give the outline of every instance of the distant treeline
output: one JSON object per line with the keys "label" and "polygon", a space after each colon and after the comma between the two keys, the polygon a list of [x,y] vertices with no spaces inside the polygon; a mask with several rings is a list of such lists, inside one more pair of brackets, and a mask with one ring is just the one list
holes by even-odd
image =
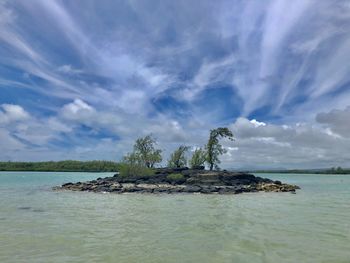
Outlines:
{"label": "distant treeline", "polygon": [[261,173],[284,173],[303,174],[350,174],[350,169],[347,169],[339,167],[332,167],[334,168],[326,169],[311,169],[305,170],[301,169],[281,170],[260,170],[250,171],[248,172]]}
{"label": "distant treeline", "polygon": [[53,162],[55,161],[43,162],[0,162],[0,171],[29,171],[66,172],[114,172],[118,171],[119,165],[118,163],[110,161],[79,161],[67,160],[65,161],[61,161]]}

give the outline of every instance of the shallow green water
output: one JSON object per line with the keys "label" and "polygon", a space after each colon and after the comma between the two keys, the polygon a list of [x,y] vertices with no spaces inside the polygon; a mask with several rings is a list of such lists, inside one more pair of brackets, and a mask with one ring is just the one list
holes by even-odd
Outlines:
{"label": "shallow green water", "polygon": [[119,262],[246,262],[250,263],[261,262],[350,262],[350,175],[289,175],[276,174],[263,176],[297,184],[303,188],[296,195],[285,193],[263,193],[235,195],[142,195],[132,194],[124,195],[60,192],[52,192],[50,188],[63,182],[88,180],[110,174],[70,173],[37,173],[1,172],[0,177],[0,262],[36,262]]}

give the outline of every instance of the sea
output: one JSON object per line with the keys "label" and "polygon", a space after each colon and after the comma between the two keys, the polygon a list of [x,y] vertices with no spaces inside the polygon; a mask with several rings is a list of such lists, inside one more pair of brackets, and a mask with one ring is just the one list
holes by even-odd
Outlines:
{"label": "sea", "polygon": [[236,195],[168,194],[153,195],[149,194],[117,194],[61,191],[54,191],[50,188],[66,182],[84,181],[112,175],[111,173],[5,172],[0,172],[0,263],[39,263],[88,262],[125,263],[140,262],[144,263],[191,262],[270,263],[299,262],[350,263],[350,175],[284,174],[256,174],[256,175],[298,185],[302,188],[295,194],[287,193],[248,193]]}

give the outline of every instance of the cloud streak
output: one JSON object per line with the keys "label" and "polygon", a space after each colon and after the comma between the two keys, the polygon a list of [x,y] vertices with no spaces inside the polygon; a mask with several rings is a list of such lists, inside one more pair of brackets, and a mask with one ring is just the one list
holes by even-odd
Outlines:
{"label": "cloud streak", "polygon": [[[127,145],[139,136],[152,132],[165,142],[162,146],[167,153],[178,143],[191,143],[199,146],[204,144],[209,129],[221,125],[230,125],[238,135],[236,145],[229,145],[231,157],[225,156],[225,166],[230,166],[230,160],[237,158],[242,165],[261,159],[272,166],[288,165],[287,161],[281,159],[281,151],[285,150],[291,163],[317,166],[348,161],[336,152],[331,145],[341,143],[347,145],[347,114],[350,98],[349,62],[350,46],[350,4],[341,0],[328,1],[300,0],[291,2],[278,0],[260,1],[204,1],[200,4],[186,1],[103,1],[34,1],[0,1],[0,105],[0,123],[3,137],[13,149],[0,158],[14,159],[20,146],[25,158],[33,155],[33,159],[48,158],[58,159],[65,156],[80,158],[118,158],[127,151]],[[262,134],[258,136],[246,137],[257,131]],[[22,115],[27,117],[14,121],[16,115]],[[263,150],[267,147],[271,147],[271,154]],[[54,150],[55,154],[44,155]],[[114,144],[118,151],[108,144]]]}

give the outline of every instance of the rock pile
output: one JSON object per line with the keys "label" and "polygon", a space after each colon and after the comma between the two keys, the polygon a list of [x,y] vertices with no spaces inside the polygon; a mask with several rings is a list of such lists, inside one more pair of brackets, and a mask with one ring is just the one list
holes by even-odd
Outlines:
{"label": "rock pile", "polygon": [[258,177],[251,174],[225,171],[207,171],[202,168],[195,169],[181,168],[160,168],[155,170],[155,174],[151,176],[125,177],[116,174],[112,177],[98,178],[94,180],[86,182],[68,183],[53,188],[56,190],[87,191],[96,192],[125,193],[137,192],[135,193],[192,193],[215,194],[237,194],[245,192],[256,192],[260,191],[271,192],[290,192],[295,193],[295,189],[301,189],[295,185],[284,184],[279,181],[275,181],[265,178]]}

